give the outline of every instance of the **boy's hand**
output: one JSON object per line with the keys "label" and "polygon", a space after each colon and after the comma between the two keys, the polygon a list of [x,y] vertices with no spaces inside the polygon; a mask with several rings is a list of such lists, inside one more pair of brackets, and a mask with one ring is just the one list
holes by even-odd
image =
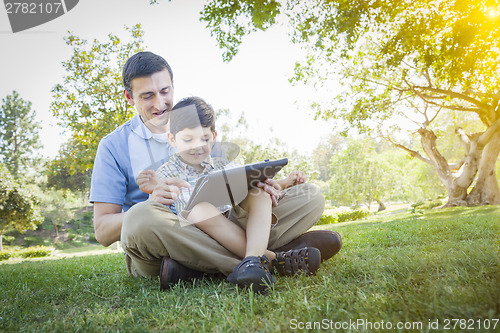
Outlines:
{"label": "boy's hand", "polygon": [[286,188],[300,184],[304,183],[307,181],[307,177],[305,173],[302,171],[294,171],[289,174],[289,175],[285,180],[288,186],[284,187]]}
{"label": "boy's hand", "polygon": [[269,194],[270,194],[272,200],[272,204],[273,208],[278,206],[278,201],[281,195],[281,187],[279,183],[275,180],[269,178],[267,179],[266,179],[265,183],[259,182],[257,186],[262,189]]}
{"label": "boy's hand", "polygon": [[149,201],[154,201],[165,205],[169,205],[173,204],[175,200],[179,197],[180,193],[180,187],[190,187],[189,183],[178,178],[167,178],[158,180],[158,184],[154,188],[148,200]]}
{"label": "boy's hand", "polygon": [[141,190],[142,191],[149,194],[153,193],[155,187],[158,183],[158,178],[154,170],[144,170],[139,173],[139,174],[136,181],[138,185]]}

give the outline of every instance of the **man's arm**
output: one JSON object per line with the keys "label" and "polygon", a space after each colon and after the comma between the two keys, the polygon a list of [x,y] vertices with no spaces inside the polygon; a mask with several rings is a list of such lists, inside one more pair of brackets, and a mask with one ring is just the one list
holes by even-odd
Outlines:
{"label": "man's arm", "polygon": [[125,213],[122,213],[122,205],[99,202],[94,202],[94,230],[96,239],[102,246],[108,246],[115,242],[120,240],[122,223]]}

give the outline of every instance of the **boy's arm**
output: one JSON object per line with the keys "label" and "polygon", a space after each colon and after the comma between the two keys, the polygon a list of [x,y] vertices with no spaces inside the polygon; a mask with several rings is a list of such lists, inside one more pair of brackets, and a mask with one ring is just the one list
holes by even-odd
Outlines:
{"label": "boy's arm", "polygon": [[307,181],[307,177],[305,173],[302,171],[293,171],[285,178],[284,179],[276,180],[282,189],[284,189],[300,184],[304,183]]}
{"label": "boy's arm", "polygon": [[268,178],[264,183],[260,182],[256,185],[265,191],[271,196],[273,208],[274,207],[278,206],[278,201],[281,195],[281,190],[300,184],[305,183],[307,179],[307,177],[305,173],[301,171],[294,171],[286,178],[278,180],[270,179]]}

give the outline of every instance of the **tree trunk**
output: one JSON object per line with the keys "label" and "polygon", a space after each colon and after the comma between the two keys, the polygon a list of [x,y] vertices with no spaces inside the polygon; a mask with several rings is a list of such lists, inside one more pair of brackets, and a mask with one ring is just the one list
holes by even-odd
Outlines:
{"label": "tree trunk", "polygon": [[385,210],[386,210],[386,206],[378,199],[376,199],[376,201],[379,205],[378,210],[378,212]]}
{"label": "tree trunk", "polygon": [[467,200],[467,193],[469,188],[473,183],[478,171],[481,158],[483,151],[483,147],[477,143],[479,138],[478,136],[471,138],[470,149],[466,154],[465,162],[460,169],[461,172],[459,176],[453,179],[449,187],[447,185],[448,193],[448,201],[445,206],[449,207],[452,206],[464,206],[468,205]]}
{"label": "tree trunk", "polygon": [[474,135],[469,138],[468,147],[464,163],[461,168],[459,177],[455,177],[446,159],[440,153],[437,149],[436,136],[432,130],[422,128],[418,131],[421,136],[421,143],[424,151],[437,171],[438,176],[447,189],[448,193],[448,203],[444,206],[462,206],[467,205],[467,192],[475,178],[479,168],[479,163],[484,146],[479,143],[481,135]]}
{"label": "tree trunk", "polygon": [[479,170],[477,182],[467,198],[467,204],[472,206],[475,205],[479,205],[500,204],[500,192],[495,171],[496,162],[500,153],[500,133],[499,131],[485,147],[479,165]]}
{"label": "tree trunk", "polygon": [[0,251],[3,251],[3,236],[4,235],[0,234]]}

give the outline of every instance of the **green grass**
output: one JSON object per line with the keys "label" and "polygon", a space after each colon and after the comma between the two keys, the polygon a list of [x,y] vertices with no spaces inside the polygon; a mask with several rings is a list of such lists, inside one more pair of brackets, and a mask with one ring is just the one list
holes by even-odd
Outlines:
{"label": "green grass", "polygon": [[[443,331],[446,320],[467,319],[471,329],[465,332],[477,332],[479,325],[500,317],[500,206],[477,208],[458,208],[428,211],[423,214],[378,215],[362,221],[322,226],[340,231],[345,245],[335,258],[324,263],[316,275],[311,277],[278,278],[274,289],[267,295],[255,295],[247,291],[239,290],[224,280],[206,280],[180,284],[167,292],[159,292],[157,279],[129,278],[125,272],[123,254],[112,254],[0,265],[0,331],[10,332],[15,331],[41,332],[110,331],[116,332],[181,331],[275,332],[291,330],[316,323],[316,332],[323,328],[333,331],[335,323],[347,325],[364,319],[367,325],[380,325],[382,320],[395,326],[399,322],[422,322],[422,330],[398,330],[435,332]],[[341,332],[383,331],[360,325],[337,330]],[[429,330],[428,325],[439,319],[440,330]],[[460,329],[460,322],[456,323],[455,328]],[[500,321],[495,330],[500,331]]]}

